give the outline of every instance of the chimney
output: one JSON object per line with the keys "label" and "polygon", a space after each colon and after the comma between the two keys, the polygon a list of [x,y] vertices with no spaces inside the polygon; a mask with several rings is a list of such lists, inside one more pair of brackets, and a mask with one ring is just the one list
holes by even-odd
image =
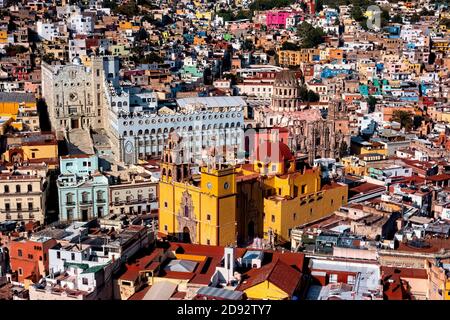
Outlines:
{"label": "chimney", "polygon": [[225,256],[224,257],[225,261],[224,265],[226,270],[226,280],[227,284],[228,284],[233,276],[234,272],[234,247],[225,247],[224,254],[225,252]]}

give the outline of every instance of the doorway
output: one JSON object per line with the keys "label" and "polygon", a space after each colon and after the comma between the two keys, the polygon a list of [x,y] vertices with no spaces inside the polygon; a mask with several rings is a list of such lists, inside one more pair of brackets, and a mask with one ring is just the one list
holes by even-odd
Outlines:
{"label": "doorway", "polygon": [[253,239],[255,235],[255,229],[253,220],[252,222],[251,220],[248,224],[248,231],[247,229],[249,239],[252,240],[253,240]]}
{"label": "doorway", "polygon": [[88,221],[88,211],[87,209],[83,209],[82,212],[82,221]]}
{"label": "doorway", "polygon": [[76,129],[79,128],[79,119],[71,119],[71,127],[72,129]]}
{"label": "doorway", "polygon": [[191,243],[190,231],[188,227],[184,227],[183,230],[183,242],[186,243]]}

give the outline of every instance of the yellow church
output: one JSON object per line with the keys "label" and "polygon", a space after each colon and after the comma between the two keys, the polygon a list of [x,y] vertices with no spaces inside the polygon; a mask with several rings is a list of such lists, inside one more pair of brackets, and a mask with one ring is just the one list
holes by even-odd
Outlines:
{"label": "yellow church", "polygon": [[168,148],[164,149],[163,160],[161,164],[161,177],[159,187],[160,194],[159,201],[159,218],[160,232],[173,236],[180,240],[199,244],[224,246],[234,244],[236,240],[236,191],[235,168],[218,164],[201,168],[201,175],[192,175],[190,165],[182,161],[183,151],[180,147],[180,138],[173,133],[169,139]]}
{"label": "yellow church", "polygon": [[294,157],[287,145],[281,142],[266,141],[261,143],[254,158],[254,163],[249,165],[242,165],[238,170],[239,175],[251,176],[257,173],[261,178],[261,191],[263,195],[263,237],[268,240],[273,239],[274,243],[281,243],[290,242],[290,234],[293,227],[316,220],[333,212],[348,202],[348,186],[340,183],[330,183],[322,185],[320,167],[309,168],[303,161]]}
{"label": "yellow church", "polygon": [[[261,237],[275,244],[289,242],[291,229],[301,224],[315,220],[330,214],[347,203],[348,191],[347,185],[338,183],[321,184],[320,167],[309,168],[303,160],[294,158],[286,143],[266,141],[262,143],[251,163],[235,166],[230,166],[214,164],[201,167],[199,175],[191,174],[191,165],[182,161],[183,153],[179,137],[175,134],[169,138],[168,147],[164,150],[161,168],[159,207],[159,227],[162,234],[175,237],[179,240],[200,244],[225,246],[238,243],[238,238],[247,240],[254,237]],[[251,187],[244,187],[245,183]]]}

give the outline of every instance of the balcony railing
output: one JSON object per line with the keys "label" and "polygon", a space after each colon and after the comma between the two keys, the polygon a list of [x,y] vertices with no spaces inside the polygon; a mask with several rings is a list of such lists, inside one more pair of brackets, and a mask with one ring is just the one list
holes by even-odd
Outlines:
{"label": "balcony railing", "polygon": [[87,200],[83,201],[84,200],[80,201],[80,205],[90,205],[94,202],[91,200]]}
{"label": "balcony railing", "polygon": [[37,212],[41,209],[37,208],[24,208],[22,209],[0,209],[0,212],[3,213],[14,213],[31,212]]}
{"label": "balcony railing", "polygon": [[128,200],[112,201],[111,200],[111,204],[116,206],[123,205],[143,204],[148,203],[153,203],[158,201],[158,198],[146,198],[142,199],[135,199],[127,201]]}
{"label": "balcony railing", "polygon": [[75,206],[76,203],[73,201],[66,201],[65,205],[66,203],[66,206]]}
{"label": "balcony railing", "polygon": [[104,199],[97,199],[97,203],[106,203],[106,200]]}

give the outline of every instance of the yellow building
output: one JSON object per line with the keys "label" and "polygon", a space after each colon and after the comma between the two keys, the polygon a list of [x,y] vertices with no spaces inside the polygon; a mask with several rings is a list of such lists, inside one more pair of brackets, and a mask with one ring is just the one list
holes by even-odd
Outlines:
{"label": "yellow building", "polygon": [[[180,155],[172,150],[179,145],[179,138],[174,135],[169,139],[169,148],[165,149],[161,168],[159,218],[160,232],[164,234],[195,243],[213,245],[226,245],[236,243],[238,237],[242,243],[258,235],[278,243],[290,241],[290,231],[294,227],[330,214],[347,203],[348,189],[347,185],[335,183],[322,185],[319,167],[310,169],[299,168],[307,166],[301,161],[297,161],[285,143],[267,142],[266,156],[257,157],[252,163],[233,168],[216,166],[202,167],[199,175],[191,176],[189,164],[176,164]],[[266,144],[262,142],[257,153],[259,155]]]}
{"label": "yellow building", "polygon": [[445,39],[434,39],[432,42],[432,49],[433,51],[437,51],[445,53],[449,51],[450,49],[449,40]]}
{"label": "yellow building", "polygon": [[303,63],[307,63],[313,61],[313,55],[320,55],[320,50],[316,49],[301,49],[299,50],[278,50],[278,61],[280,65],[287,66],[298,66]]}
{"label": "yellow building", "polygon": [[211,12],[203,12],[197,11],[195,14],[197,19],[207,20],[211,20],[212,15]]}
{"label": "yellow building", "polygon": [[159,202],[159,218],[160,232],[191,243],[211,245],[220,245],[225,246],[236,242],[236,174],[234,168],[217,165],[202,168],[200,176],[191,176],[190,171],[190,165],[185,163],[177,164],[183,153],[175,151],[180,141],[175,133],[169,139],[169,147],[164,152],[164,158],[161,164],[161,178],[159,186],[160,193]]}
{"label": "yellow building", "polygon": [[[302,274],[285,263],[279,260],[277,260],[258,269],[254,269],[245,274],[248,276],[248,280],[238,286],[238,290],[244,292],[249,300],[284,300],[291,299],[300,288]],[[285,281],[286,277],[289,277],[289,281]]]}
{"label": "yellow building", "polygon": [[427,291],[427,299],[432,300],[450,300],[450,279],[448,275],[448,267],[444,268],[444,264],[448,266],[448,261],[441,261],[441,263],[437,263],[433,260],[425,260],[425,268],[427,272],[428,276]]}
{"label": "yellow building", "polygon": [[44,162],[48,165],[49,169],[54,169],[58,167],[58,144],[54,133],[48,133],[34,132],[32,133],[21,133],[11,134],[6,137],[7,145],[7,150],[3,155],[3,161],[10,163],[22,163],[26,162],[31,163],[40,163]]}
{"label": "yellow building", "polygon": [[365,161],[361,161],[358,157],[353,156],[349,156],[341,159],[341,161],[344,166],[344,170],[345,174],[350,174],[362,176],[366,175],[367,171],[367,169]]}
{"label": "yellow building", "polygon": [[7,44],[8,42],[8,33],[7,28],[1,29],[0,30],[0,44]]}
{"label": "yellow building", "polygon": [[11,117],[15,120],[19,111],[19,108],[22,108],[23,111],[33,111],[37,110],[36,101],[35,95],[31,93],[11,92],[2,92],[0,95],[0,117]]}
{"label": "yellow building", "polygon": [[[265,239],[271,239],[271,235],[275,236],[273,240],[280,243],[290,241],[290,233],[292,228],[301,224],[318,219],[331,213],[347,203],[348,195],[348,189],[347,185],[335,183],[322,185],[319,167],[310,169],[304,168],[297,168],[300,163],[295,160],[288,147],[283,143],[266,142],[261,144],[257,153],[258,157],[255,161],[252,169],[243,167],[239,171],[245,175],[253,175],[258,172],[261,176],[262,192],[264,196],[263,201],[263,234]],[[260,159],[260,149],[266,148],[268,156]]]}
{"label": "yellow building", "polygon": [[194,39],[193,44],[196,45],[205,45],[206,43],[206,39],[202,37],[195,36]]}
{"label": "yellow building", "polygon": [[376,154],[380,154],[386,156],[388,156],[388,149],[387,149],[385,144],[378,142],[372,141],[372,142],[361,140],[363,139],[352,138],[351,143],[351,152],[356,155]]}
{"label": "yellow building", "polygon": [[132,22],[128,21],[119,21],[119,26],[117,27],[121,30],[129,30],[133,29],[133,25]]}

